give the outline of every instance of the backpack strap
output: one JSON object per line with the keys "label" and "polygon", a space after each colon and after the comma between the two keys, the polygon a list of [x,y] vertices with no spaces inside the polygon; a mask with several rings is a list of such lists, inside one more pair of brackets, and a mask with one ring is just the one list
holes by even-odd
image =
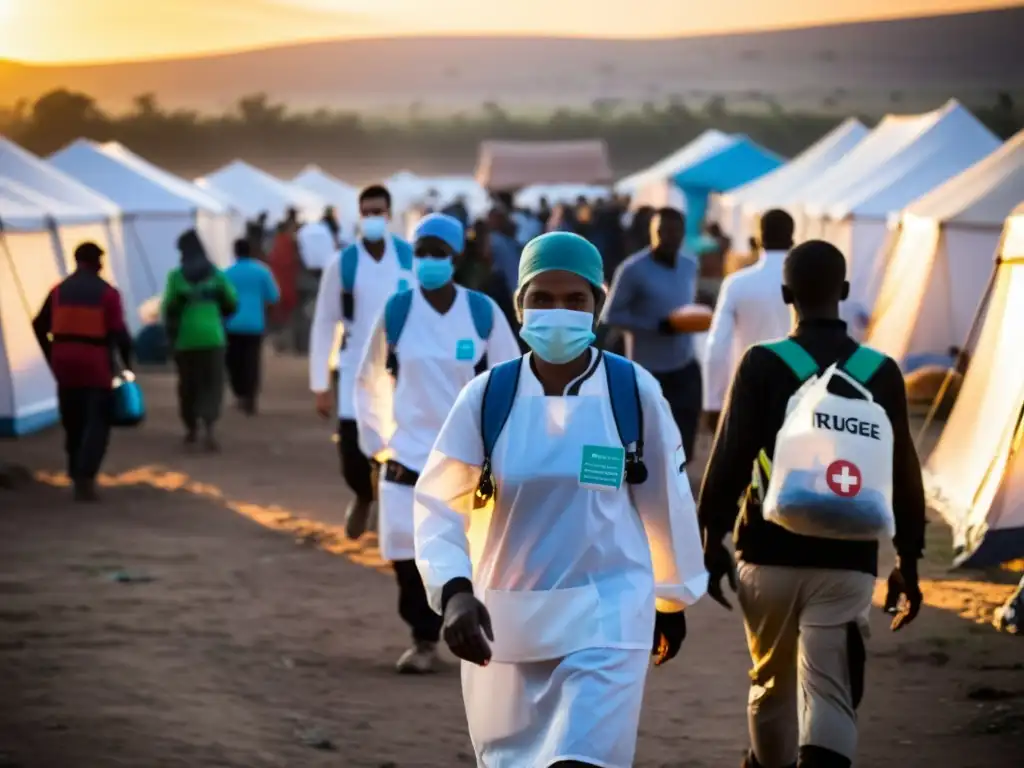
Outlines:
{"label": "backpack strap", "polygon": [[396,237],[392,238],[400,268],[404,271],[412,271],[414,262],[414,253],[411,245],[403,239]]}
{"label": "backpack strap", "polygon": [[494,320],[493,304],[489,298],[484,294],[474,290],[468,290],[467,295],[471,314],[475,330],[481,339],[488,340],[493,330]]}
{"label": "backpack strap", "polygon": [[498,439],[506,424],[514,404],[518,388],[523,357],[500,363],[491,370],[485,386],[481,408],[481,435],[484,459],[481,470],[481,477],[476,494],[478,499],[485,502],[493,497],[495,489],[491,469],[492,454]]}
{"label": "backpack strap", "polygon": [[641,484],[647,479],[648,473],[643,461],[643,414],[635,366],[630,360],[610,352],[602,352],[613,416],[621,442],[626,451],[626,481],[630,484]]}
{"label": "backpack strap", "polygon": [[343,250],[340,257],[340,266],[342,313],[344,319],[351,322],[354,318],[354,288],[359,258],[358,245],[353,243]]}
{"label": "backpack strap", "polygon": [[842,366],[843,370],[862,385],[866,385],[877,372],[881,366],[885,362],[886,356],[880,352],[869,347],[860,345]]}
{"label": "backpack strap", "polygon": [[398,374],[398,362],[396,354],[396,347],[408,318],[411,308],[413,297],[413,290],[405,290],[393,294],[387,301],[384,311],[384,326],[388,352],[386,367],[390,374],[395,378]]}
{"label": "backpack strap", "polygon": [[819,371],[819,366],[812,356],[797,342],[789,337],[777,341],[761,344],[762,347],[772,352],[782,360],[791,370],[801,383],[808,380]]}

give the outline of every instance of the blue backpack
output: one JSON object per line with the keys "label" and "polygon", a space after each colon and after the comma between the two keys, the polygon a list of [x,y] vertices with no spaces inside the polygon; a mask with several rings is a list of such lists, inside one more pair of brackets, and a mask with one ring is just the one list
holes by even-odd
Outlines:
{"label": "blue backpack", "polygon": [[[384,315],[384,324],[388,350],[387,369],[394,378],[398,376],[398,362],[395,350],[410,313],[414,294],[414,289],[406,289],[392,295],[385,306]],[[477,334],[484,341],[489,340],[494,327],[494,308],[490,299],[485,295],[476,291],[468,290],[467,297],[474,327]],[[475,367],[476,374],[480,374],[488,368],[486,350]]]}
{"label": "blue backpack", "polygon": [[[356,242],[343,249],[340,259],[342,316],[346,320],[351,322],[354,318],[355,311],[354,294],[355,283],[359,260],[359,246]],[[404,271],[408,272],[412,270],[414,253],[410,244],[400,238],[392,237],[400,267]]]}
{"label": "blue backpack", "polygon": [[[648,472],[643,462],[643,414],[634,364],[626,358],[604,351],[603,356],[612,410],[620,440],[626,452],[625,479],[628,484],[641,484],[648,478]],[[498,364],[490,372],[484,392],[481,411],[481,434],[484,457],[481,478],[476,494],[478,501],[484,503],[494,495],[494,484],[491,468],[491,458],[498,439],[506,424],[513,407],[518,388],[523,357]]]}

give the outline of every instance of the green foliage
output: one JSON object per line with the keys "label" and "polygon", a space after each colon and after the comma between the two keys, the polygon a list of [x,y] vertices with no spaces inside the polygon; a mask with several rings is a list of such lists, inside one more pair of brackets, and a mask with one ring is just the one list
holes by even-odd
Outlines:
{"label": "green foliage", "polygon": [[[259,93],[245,96],[221,115],[204,115],[188,110],[164,110],[153,93],[139,94],[128,112],[116,115],[104,112],[90,96],[61,89],[45,94],[33,104],[22,103],[0,111],[0,131],[37,154],[48,155],[80,136],[99,141],[117,140],[158,164],[182,173],[199,173],[241,156],[268,164],[295,166],[314,161],[334,168],[404,167],[425,172],[467,171],[472,168],[479,142],[486,139],[531,140],[602,138],[608,142],[616,171],[621,175],[658,160],[709,128],[744,134],[786,156],[795,155],[838,123],[837,115],[786,112],[769,94],[751,93],[746,97],[762,107],[757,113],[731,110],[725,97],[706,93],[704,105],[695,110],[678,96],[632,108],[614,100],[598,100],[588,109],[561,108],[544,115],[514,114],[495,101],[484,103],[476,112],[441,116],[431,115],[425,102],[411,105],[403,117],[389,119],[324,108],[295,112]],[[1001,93],[990,108],[975,110],[980,118],[1004,139],[1022,127],[1024,116],[1009,94]],[[840,105],[846,93],[837,91],[827,106]]]}

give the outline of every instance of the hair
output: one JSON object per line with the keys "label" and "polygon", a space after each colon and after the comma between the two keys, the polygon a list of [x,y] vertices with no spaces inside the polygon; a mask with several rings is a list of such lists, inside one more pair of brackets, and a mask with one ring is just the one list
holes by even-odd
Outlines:
{"label": "hair", "polygon": [[104,251],[96,244],[90,241],[80,243],[75,250],[74,255],[76,263],[94,266],[98,266],[101,260]]}
{"label": "hair", "polygon": [[653,215],[661,220],[673,220],[685,225],[685,214],[681,211],[672,207],[663,207],[656,210]]}
{"label": "hair", "polygon": [[760,225],[760,240],[762,247],[768,250],[789,250],[793,245],[793,239],[795,226],[793,218],[786,211],[779,209],[768,210],[761,218]]}
{"label": "hair", "polygon": [[233,246],[234,254],[236,258],[247,258],[251,257],[251,248],[248,240],[240,238],[235,240]]}
{"label": "hair", "polygon": [[787,256],[784,265],[784,284],[794,305],[804,308],[823,309],[842,301],[847,291],[845,258],[841,251],[829,242],[818,240],[812,240],[803,243],[792,249]]}
{"label": "hair", "polygon": [[373,184],[363,188],[359,194],[358,200],[359,204],[371,199],[383,198],[389,210],[392,206],[392,198],[388,189],[384,186],[380,184]]}

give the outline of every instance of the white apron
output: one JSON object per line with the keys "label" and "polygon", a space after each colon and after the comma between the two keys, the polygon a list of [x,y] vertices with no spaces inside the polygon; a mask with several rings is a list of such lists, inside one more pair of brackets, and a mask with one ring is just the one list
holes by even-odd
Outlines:
{"label": "white apron", "polygon": [[378,529],[379,547],[382,559],[391,562],[405,560],[415,560],[413,512],[414,500],[414,487],[386,481],[382,467],[378,484]]}

